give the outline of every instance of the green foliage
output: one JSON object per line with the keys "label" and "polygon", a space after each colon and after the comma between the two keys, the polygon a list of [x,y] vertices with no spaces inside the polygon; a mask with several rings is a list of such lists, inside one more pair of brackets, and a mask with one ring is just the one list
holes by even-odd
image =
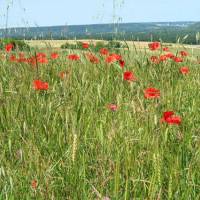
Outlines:
{"label": "green foliage", "polygon": [[0,42],[0,49],[4,49],[5,45],[10,44],[10,43],[13,44],[14,47],[13,50],[17,50],[24,51],[24,50],[26,51],[30,50],[30,46],[22,40],[17,40],[9,38],[5,39],[1,39]]}
{"label": "green foliage", "polygon": [[96,52],[98,52],[101,48],[105,48],[106,45],[105,42],[99,41],[95,44],[97,45],[92,45],[92,50]]}
{"label": "green foliage", "polygon": [[78,49],[77,44],[72,44],[68,42],[64,43],[66,44],[61,45],[61,49]]}
{"label": "green foliage", "polygon": [[122,43],[122,42],[116,40],[112,40],[108,42],[107,47],[109,49],[116,49],[121,48],[125,48],[127,47],[123,44]]}
{"label": "green foliage", "polygon": [[[122,42],[114,40],[110,40],[112,41],[108,41],[107,43],[102,41],[98,41],[96,44],[90,43],[89,42],[89,47],[91,51],[97,52],[102,48],[113,49],[111,50],[116,49],[125,48],[126,46],[122,44]],[[76,43],[72,43],[66,42],[65,44],[61,45],[61,49],[69,49],[76,50],[74,49],[79,50],[87,50],[82,47],[82,42],[78,41]]]}

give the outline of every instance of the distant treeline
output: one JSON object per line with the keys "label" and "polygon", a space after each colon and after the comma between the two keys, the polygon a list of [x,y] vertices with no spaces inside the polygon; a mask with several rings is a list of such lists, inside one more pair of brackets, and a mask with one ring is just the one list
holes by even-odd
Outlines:
{"label": "distant treeline", "polygon": [[173,42],[179,42],[189,44],[198,44],[200,39],[200,22],[163,22],[161,23],[124,23],[116,25],[110,24],[83,25],[69,26],[40,27],[20,28],[11,28],[7,30],[3,29],[0,29],[0,38],[7,37],[18,39],[59,39],[57,40],[66,39],[98,39],[111,40],[115,39],[122,40],[154,41]]}

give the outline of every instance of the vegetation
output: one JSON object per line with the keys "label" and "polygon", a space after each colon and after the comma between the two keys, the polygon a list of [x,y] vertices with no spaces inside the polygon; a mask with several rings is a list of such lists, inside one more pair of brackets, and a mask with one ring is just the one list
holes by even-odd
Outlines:
{"label": "vegetation", "polygon": [[[116,26],[117,30],[117,34],[113,32],[113,24],[104,24],[67,26],[42,27],[22,28],[12,28],[8,30],[9,37],[20,39],[98,39],[111,40],[115,39],[120,40],[125,40],[152,41],[159,40],[165,42],[175,42],[179,41],[188,35],[188,36],[184,41],[184,43],[189,44],[198,44],[199,41],[196,40],[196,36],[200,31],[200,23],[190,22],[163,22],[161,23],[121,23]],[[1,28],[0,32],[0,36],[5,36],[5,30]]]}
{"label": "vegetation", "polygon": [[3,50],[6,45],[9,44],[13,44],[13,50],[17,50],[16,49],[21,51],[25,51],[23,50],[27,51],[30,50],[30,46],[28,44],[21,40],[17,40],[9,38],[5,39],[1,39],[0,42],[0,49]]}
{"label": "vegetation", "polygon": [[[85,54],[75,50],[67,51],[51,52],[49,48],[46,52],[36,52],[37,54],[24,51],[24,59],[18,59],[18,51],[8,52],[1,51],[0,62],[0,176],[0,199],[68,199],[72,200],[81,199],[117,199],[200,199],[200,155],[199,135],[200,95],[199,91],[200,81],[199,64],[191,52],[187,57],[183,51],[183,62],[176,62],[175,56],[162,61],[153,60],[151,56],[159,56],[165,54],[161,49],[150,52],[137,49],[131,51],[123,49],[120,53],[122,58],[118,55],[114,55],[114,61],[110,62],[107,56],[88,50],[89,55],[99,59],[88,59]],[[153,99],[143,93],[149,87],[160,90]],[[177,117],[163,116],[165,111],[174,111]],[[179,69],[184,66],[188,66],[190,73],[184,74]],[[180,51],[185,49],[175,49],[174,55],[180,56]],[[125,66],[121,65],[116,58],[125,60]]]}
{"label": "vegetation", "polygon": [[[113,49],[111,50],[115,49],[124,48],[127,46],[122,43],[122,42],[114,40],[111,40],[106,43],[99,41],[95,43],[97,44],[90,43],[89,45],[91,50],[95,52],[97,52],[102,48],[106,48],[110,50]],[[73,44],[73,43],[66,42],[65,44],[61,45],[61,49],[65,49],[78,50],[88,50],[83,47],[82,42],[78,41],[77,42]]]}

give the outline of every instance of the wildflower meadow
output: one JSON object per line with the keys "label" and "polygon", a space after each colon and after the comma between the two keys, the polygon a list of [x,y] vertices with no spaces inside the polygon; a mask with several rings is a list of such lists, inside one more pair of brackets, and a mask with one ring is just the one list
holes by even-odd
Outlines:
{"label": "wildflower meadow", "polygon": [[17,199],[52,199],[87,200],[91,199],[108,200],[130,200],[135,199],[158,200],[162,199],[193,200],[200,200],[200,62],[198,54],[180,44],[176,49],[156,41],[151,43],[144,49],[137,48],[133,45],[123,49],[112,49],[102,48],[95,53],[91,48],[89,42],[83,42],[82,50],[63,50],[51,48],[35,49],[20,51],[11,44],[7,44],[0,52],[0,199],[12,200]]}

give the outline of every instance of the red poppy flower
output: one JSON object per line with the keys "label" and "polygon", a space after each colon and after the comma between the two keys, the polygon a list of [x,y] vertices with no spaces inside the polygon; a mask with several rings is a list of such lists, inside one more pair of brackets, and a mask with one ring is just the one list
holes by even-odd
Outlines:
{"label": "red poppy flower", "polygon": [[40,57],[42,58],[38,58],[37,61],[42,64],[48,64],[48,59],[45,57]]}
{"label": "red poppy flower", "polygon": [[162,62],[166,61],[168,59],[167,55],[160,55],[159,61],[160,60]]}
{"label": "red poppy flower", "polygon": [[10,43],[6,45],[5,48],[6,52],[10,52],[13,48],[15,46],[11,43]]}
{"label": "red poppy flower", "polygon": [[18,61],[16,62],[23,63],[27,62],[27,59],[22,57],[16,60]]}
{"label": "red poppy flower", "polygon": [[32,180],[31,185],[32,189],[36,190],[37,188],[38,183],[37,180]]}
{"label": "red poppy flower", "polygon": [[181,123],[181,118],[179,116],[175,116],[173,111],[167,111],[163,113],[163,117],[161,118],[161,122],[165,122],[171,125],[174,125],[172,124],[176,125],[180,125]]}
{"label": "red poppy flower", "polygon": [[118,61],[122,59],[122,56],[117,54],[110,54],[106,59],[105,61],[108,63],[112,63]]}
{"label": "red poppy flower", "polygon": [[108,56],[105,61],[107,63],[112,63],[117,61],[115,57],[111,56]]}
{"label": "red poppy flower", "polygon": [[76,54],[70,54],[69,56],[68,54],[68,59],[71,60],[75,61],[80,60],[80,56],[79,56]]}
{"label": "red poppy flower", "polygon": [[118,54],[112,53],[114,54],[110,54],[110,56],[114,57],[117,61],[122,59],[122,56]]}
{"label": "red poppy flower", "polygon": [[42,64],[47,64],[48,62],[48,60],[45,53],[40,52],[36,54],[37,63],[38,62]]}
{"label": "red poppy flower", "polygon": [[55,53],[51,53],[51,59],[53,59],[54,60],[59,58],[59,54],[54,52]]}
{"label": "red poppy flower", "polygon": [[65,71],[63,71],[59,73],[59,77],[62,79],[64,79],[66,74]]}
{"label": "red poppy flower", "polygon": [[108,55],[109,53],[108,49],[104,48],[101,48],[99,51],[101,55]]}
{"label": "red poppy flower", "polygon": [[185,57],[189,55],[189,53],[185,51],[180,51],[180,55],[183,57]]}
{"label": "red poppy flower", "polygon": [[66,77],[66,73],[67,72],[63,71],[59,73],[59,77],[62,79],[64,79]]}
{"label": "red poppy flower", "polygon": [[40,52],[36,54],[36,57],[39,58],[46,58],[46,54],[41,52]]}
{"label": "red poppy flower", "polygon": [[181,67],[180,69],[180,73],[184,74],[184,75],[189,73],[189,69],[186,65],[185,67]]}
{"label": "red poppy flower", "polygon": [[17,59],[15,55],[11,55],[9,59],[11,62],[15,62]]}
{"label": "red poppy flower", "polygon": [[163,47],[163,51],[169,51],[169,48],[167,47]]}
{"label": "red poppy flower", "polygon": [[167,111],[163,113],[163,119],[165,120],[170,117],[174,115],[174,112],[172,111]]}
{"label": "red poppy flower", "polygon": [[94,64],[98,64],[99,63],[99,59],[93,54],[91,53],[87,53],[89,54],[86,54],[87,59],[92,63]]}
{"label": "red poppy flower", "polygon": [[118,107],[116,104],[109,104],[108,103],[107,108],[112,111],[117,111]]}
{"label": "red poppy flower", "polygon": [[131,82],[129,81],[133,81],[137,80],[133,73],[134,72],[129,71],[125,71],[127,72],[124,72],[124,80],[128,81]]}
{"label": "red poppy flower", "polygon": [[67,78],[70,73],[70,71],[66,70],[67,71],[62,71],[59,73],[59,77],[62,79],[63,79]]}
{"label": "red poppy flower", "polygon": [[179,57],[174,56],[172,59],[177,63],[183,62],[183,59]]}
{"label": "red poppy flower", "polygon": [[159,90],[155,88],[146,88],[148,89],[144,90],[144,97],[147,99],[153,99],[160,98],[160,90]]}
{"label": "red poppy flower", "polygon": [[152,51],[156,50],[160,48],[160,42],[152,42],[154,43],[149,43],[148,45],[150,50]]}
{"label": "red poppy flower", "polygon": [[48,82],[44,82],[40,80],[35,80],[33,81],[34,89],[37,90],[48,90],[49,86]]}
{"label": "red poppy flower", "polygon": [[152,62],[155,64],[159,64],[160,60],[159,60],[158,56],[151,56],[150,61],[151,59],[151,63]]}
{"label": "red poppy flower", "polygon": [[37,62],[36,63],[36,59],[35,56],[34,56],[27,58],[27,63],[31,64],[29,65],[35,66]]}
{"label": "red poppy flower", "polygon": [[170,52],[164,55],[168,58],[174,59],[173,58],[175,57],[173,53]]}
{"label": "red poppy flower", "polygon": [[82,43],[82,48],[87,49],[89,48],[89,44],[85,42]]}
{"label": "red poppy flower", "polygon": [[125,64],[125,61],[123,60],[119,60],[119,66],[120,64],[121,68],[124,68]]}

